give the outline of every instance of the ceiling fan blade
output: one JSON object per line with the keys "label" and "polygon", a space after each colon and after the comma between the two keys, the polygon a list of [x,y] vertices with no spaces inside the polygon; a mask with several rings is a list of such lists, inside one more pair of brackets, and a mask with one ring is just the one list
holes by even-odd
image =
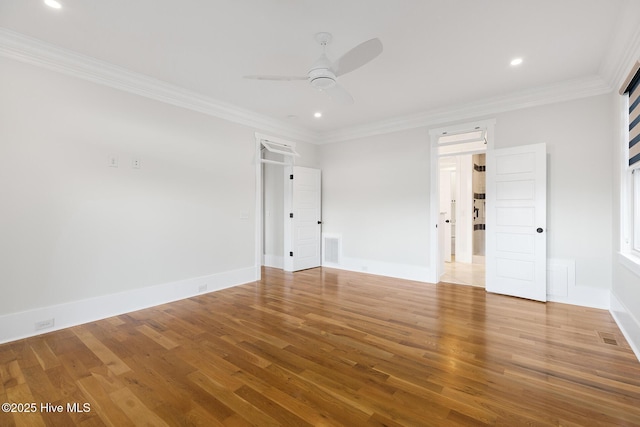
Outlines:
{"label": "ceiling fan blade", "polygon": [[242,76],[246,79],[260,80],[281,81],[288,81],[307,80],[307,76],[285,76],[265,75],[249,75],[245,76]]}
{"label": "ceiling fan blade", "polygon": [[336,76],[344,75],[364,65],[374,59],[383,51],[383,47],[382,43],[377,37],[360,44],[347,52],[337,60],[334,63],[332,67]]}
{"label": "ceiling fan blade", "polygon": [[354,103],[354,99],[352,97],[343,87],[337,84],[332,87],[323,90],[326,94],[330,96],[334,102],[345,105],[349,105]]}

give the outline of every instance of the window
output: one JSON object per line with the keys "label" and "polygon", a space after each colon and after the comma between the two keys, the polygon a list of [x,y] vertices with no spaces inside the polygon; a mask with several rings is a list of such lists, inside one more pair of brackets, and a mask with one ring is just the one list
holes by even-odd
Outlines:
{"label": "window", "polygon": [[295,156],[299,156],[299,155],[292,146],[283,143],[266,140],[262,139],[261,142],[262,146],[266,148],[268,151],[290,157]]}
{"label": "window", "polygon": [[[294,164],[294,158],[301,156],[295,151],[295,146],[291,143],[280,141],[274,141],[263,138],[256,134],[256,136],[259,140],[261,149],[260,160],[263,163],[267,163],[281,165],[285,166]],[[275,154],[278,160],[273,159],[268,159],[261,153],[264,151]]]}
{"label": "window", "polygon": [[625,157],[625,178],[622,186],[627,188],[625,200],[623,200],[623,210],[628,219],[624,220],[626,231],[623,237],[623,252],[638,260],[640,260],[640,60],[635,66],[620,91],[627,96],[626,104],[628,108],[628,133],[626,138],[628,150]]}
{"label": "window", "polygon": [[439,148],[437,153],[441,156],[448,155],[455,155],[465,153],[478,152],[482,152],[486,151],[487,139],[487,129],[477,129],[472,131],[452,132],[442,132],[442,135],[438,139]]}
{"label": "window", "polygon": [[640,167],[639,167],[631,171],[632,177],[632,225],[633,235],[632,250],[640,257]]}

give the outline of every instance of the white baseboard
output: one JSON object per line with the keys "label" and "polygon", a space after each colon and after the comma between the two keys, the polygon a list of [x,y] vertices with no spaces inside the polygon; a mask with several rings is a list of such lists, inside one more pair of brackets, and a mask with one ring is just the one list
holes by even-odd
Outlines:
{"label": "white baseboard", "polygon": [[580,306],[608,310],[610,309],[610,291],[607,289],[594,288],[581,286],[583,287],[576,287],[575,292],[571,293],[567,296],[563,296],[547,295],[547,300],[551,302],[556,302]]}
{"label": "white baseboard", "polygon": [[267,267],[282,269],[284,268],[284,259],[282,255],[276,255],[264,254],[264,258],[263,265]]}
{"label": "white baseboard", "polygon": [[640,361],[640,322],[624,304],[612,292],[610,298],[610,308],[609,310],[613,317],[639,361]]}
{"label": "white baseboard", "polygon": [[[0,343],[4,343],[118,315],[191,297],[259,280],[260,274],[260,268],[253,267],[223,272],[210,275],[173,282],[92,298],[39,308],[0,316]],[[38,330],[35,325],[41,322],[48,322],[47,327]]]}
{"label": "white baseboard", "polygon": [[330,263],[324,262],[323,265],[325,267],[365,273],[402,279],[432,283],[431,278],[432,272],[430,268],[417,266],[360,259],[353,258],[341,257],[340,263]]}
{"label": "white baseboard", "polygon": [[609,289],[580,286],[576,283],[575,260],[571,259],[547,259],[547,301],[556,302],[587,307],[603,309],[609,309],[610,305],[609,297],[611,293]]}

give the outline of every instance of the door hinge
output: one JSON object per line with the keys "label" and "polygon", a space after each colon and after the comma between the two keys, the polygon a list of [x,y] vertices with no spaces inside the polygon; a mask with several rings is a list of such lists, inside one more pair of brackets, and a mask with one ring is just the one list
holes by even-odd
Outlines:
{"label": "door hinge", "polygon": [[289,252],[289,256],[292,257],[293,257],[293,252]]}
{"label": "door hinge", "polygon": [[293,218],[294,216],[293,212],[292,214],[291,212],[289,215],[289,218]]}
{"label": "door hinge", "polygon": [[294,175],[292,173],[290,176],[290,180],[293,180],[294,179]]}

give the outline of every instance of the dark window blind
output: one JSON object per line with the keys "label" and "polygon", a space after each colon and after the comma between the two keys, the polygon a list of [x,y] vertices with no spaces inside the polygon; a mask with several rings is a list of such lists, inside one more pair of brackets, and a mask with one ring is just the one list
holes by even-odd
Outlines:
{"label": "dark window blind", "polygon": [[640,162],[640,70],[637,70],[624,92],[629,95],[629,166],[635,165],[635,164]]}

